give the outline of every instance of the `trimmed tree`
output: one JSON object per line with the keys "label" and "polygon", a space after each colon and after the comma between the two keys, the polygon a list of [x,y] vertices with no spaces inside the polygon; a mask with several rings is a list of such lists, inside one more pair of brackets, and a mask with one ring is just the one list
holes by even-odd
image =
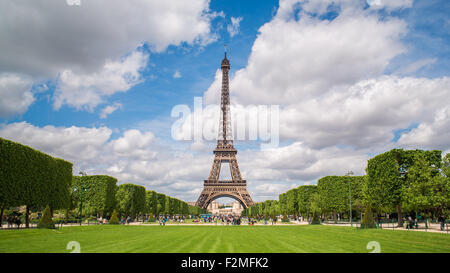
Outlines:
{"label": "trimmed tree", "polygon": [[311,195],[317,192],[317,186],[315,185],[302,185],[304,186],[299,186],[297,189],[297,198],[298,212],[307,218],[309,217],[310,209],[310,203]]}
{"label": "trimmed tree", "polygon": [[157,199],[157,214],[158,216],[162,214],[164,214],[166,201],[166,197],[165,195],[161,193],[157,193],[156,195]]}
{"label": "trimmed tree", "polygon": [[317,186],[318,190],[321,199],[321,208],[323,212],[332,212],[334,221],[337,222],[337,213],[342,213],[348,211],[349,204],[348,187],[348,181],[347,177],[341,176],[327,176],[318,180]]}
{"label": "trimmed tree", "polygon": [[321,223],[319,218],[319,214],[322,212],[321,205],[321,198],[318,192],[311,194],[310,201],[309,212],[313,214],[312,220],[310,223],[310,224],[315,225],[320,225]]}
{"label": "trimmed tree", "polygon": [[89,176],[73,176],[72,181],[72,192],[73,208],[79,209],[80,205],[81,193],[83,189],[83,212],[87,215],[95,215],[99,214],[105,217],[110,216],[115,207],[116,203],[117,179],[113,177],[105,175],[93,175]]}
{"label": "trimmed tree", "polygon": [[145,212],[147,214],[151,214],[156,215],[157,213],[157,200],[156,195],[157,195],[155,191],[146,191],[146,195]]}
{"label": "trimmed tree", "polygon": [[377,227],[375,222],[373,218],[373,213],[371,208],[369,207],[371,206],[367,206],[365,211],[364,216],[361,223],[361,228],[375,228]]}
{"label": "trimmed tree", "polygon": [[436,150],[430,151],[394,149],[369,159],[367,170],[368,178],[367,183],[363,189],[365,200],[369,206],[379,212],[391,212],[396,210],[398,215],[398,226],[403,226],[402,215],[402,206],[404,187],[408,184],[407,179],[411,166],[413,166],[416,155],[421,154],[426,160],[428,165],[434,168],[433,172],[438,173],[441,163],[441,151]]}
{"label": "trimmed tree", "polygon": [[50,207],[47,205],[45,208],[45,209],[39,223],[38,222],[37,228],[43,228],[50,229],[54,229],[55,227],[54,223],[51,216]]}
{"label": "trimmed tree", "polygon": [[281,193],[283,194],[279,194],[279,199],[278,204],[280,213],[282,213],[282,214],[287,212],[287,197],[286,193]]}
{"label": "trimmed tree", "polygon": [[132,184],[123,184],[118,186],[116,197],[117,206],[116,207],[119,213],[124,214],[126,217],[131,216],[132,219],[135,219],[137,215],[143,212],[145,207],[145,187]]}
{"label": "trimmed tree", "polygon": [[109,221],[109,224],[113,224],[115,225],[119,224],[118,215],[117,211],[115,210],[114,210]]}
{"label": "trimmed tree", "polygon": [[286,192],[286,210],[287,214],[297,216],[298,210],[298,199],[297,197],[298,191],[297,187]]}
{"label": "trimmed tree", "polygon": [[54,158],[46,154],[26,146],[6,139],[0,138],[0,149],[1,153],[0,160],[0,208],[16,207],[26,205],[26,226],[29,227],[29,214],[30,208],[38,209],[49,205],[50,213],[54,209],[60,209],[68,207],[70,199],[70,188],[72,173],[72,163],[60,159]]}
{"label": "trimmed tree", "polygon": [[440,176],[440,174],[435,172],[435,167],[431,166],[423,153],[414,154],[414,163],[410,168],[404,184],[402,188],[402,206],[409,211],[420,212],[424,212],[426,219],[430,216],[431,212],[437,209],[443,203],[439,201],[444,188],[442,184],[445,180],[435,179],[436,176]]}

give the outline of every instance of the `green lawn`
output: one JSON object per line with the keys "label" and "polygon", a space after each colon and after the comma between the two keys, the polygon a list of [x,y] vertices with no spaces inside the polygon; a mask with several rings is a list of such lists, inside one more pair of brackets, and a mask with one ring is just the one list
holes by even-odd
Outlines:
{"label": "green lawn", "polygon": [[81,246],[81,252],[160,252],[164,253],[177,252],[216,252],[223,253],[248,252],[370,252],[366,248],[367,243],[371,241],[380,242],[381,252],[450,252],[450,234],[443,234],[409,231],[375,230],[363,230],[347,227],[323,226],[298,226],[294,225],[284,226],[161,226],[157,225],[135,226],[106,226],[99,226],[67,227],[60,230],[6,230],[0,231],[0,252],[69,252],[66,248],[68,241],[78,241]]}

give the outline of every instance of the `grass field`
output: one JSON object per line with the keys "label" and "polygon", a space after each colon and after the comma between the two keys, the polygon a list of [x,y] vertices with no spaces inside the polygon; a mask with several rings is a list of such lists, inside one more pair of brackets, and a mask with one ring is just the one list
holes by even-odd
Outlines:
{"label": "grass field", "polygon": [[6,230],[0,231],[0,252],[71,252],[65,248],[69,241],[78,241],[81,246],[81,252],[151,252],[174,253],[203,252],[234,253],[245,252],[269,253],[290,252],[356,252],[365,253],[371,251],[366,249],[367,243],[371,241],[380,242],[381,252],[441,252],[450,253],[450,234],[444,234],[408,231],[376,230],[363,230],[347,227],[323,226],[298,226],[294,225],[284,226],[148,226],[105,226],[66,227],[59,230]]}

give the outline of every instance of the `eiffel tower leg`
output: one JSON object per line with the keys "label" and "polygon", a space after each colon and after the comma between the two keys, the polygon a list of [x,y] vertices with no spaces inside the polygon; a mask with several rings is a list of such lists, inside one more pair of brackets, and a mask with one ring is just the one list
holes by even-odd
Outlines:
{"label": "eiffel tower leg", "polygon": [[210,172],[208,179],[209,180],[217,180],[219,179],[219,175],[221,170],[221,162],[220,158],[217,157],[219,156],[215,156]]}
{"label": "eiffel tower leg", "polygon": [[229,163],[230,167],[230,172],[232,176],[232,180],[234,181],[238,181],[242,180],[238,164],[235,156],[233,156]]}
{"label": "eiffel tower leg", "polygon": [[210,193],[205,187],[196,202],[196,206],[203,208],[206,208],[205,204],[210,194]]}
{"label": "eiffel tower leg", "polygon": [[239,193],[241,197],[244,201],[247,207],[253,206],[254,204],[254,203],[249,193],[246,188],[244,188],[239,190]]}

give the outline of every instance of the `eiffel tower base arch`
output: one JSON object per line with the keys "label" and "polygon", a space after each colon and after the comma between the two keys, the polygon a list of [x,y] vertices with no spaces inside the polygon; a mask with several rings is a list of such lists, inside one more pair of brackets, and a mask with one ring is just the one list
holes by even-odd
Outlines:
{"label": "eiffel tower base arch", "polygon": [[202,208],[206,209],[211,202],[216,199],[223,197],[229,197],[239,201],[241,205],[245,208],[254,205],[254,203],[251,198],[246,188],[246,182],[241,183],[231,182],[224,182],[220,181],[215,183],[209,183],[206,179],[203,190],[198,199],[196,205]]}

